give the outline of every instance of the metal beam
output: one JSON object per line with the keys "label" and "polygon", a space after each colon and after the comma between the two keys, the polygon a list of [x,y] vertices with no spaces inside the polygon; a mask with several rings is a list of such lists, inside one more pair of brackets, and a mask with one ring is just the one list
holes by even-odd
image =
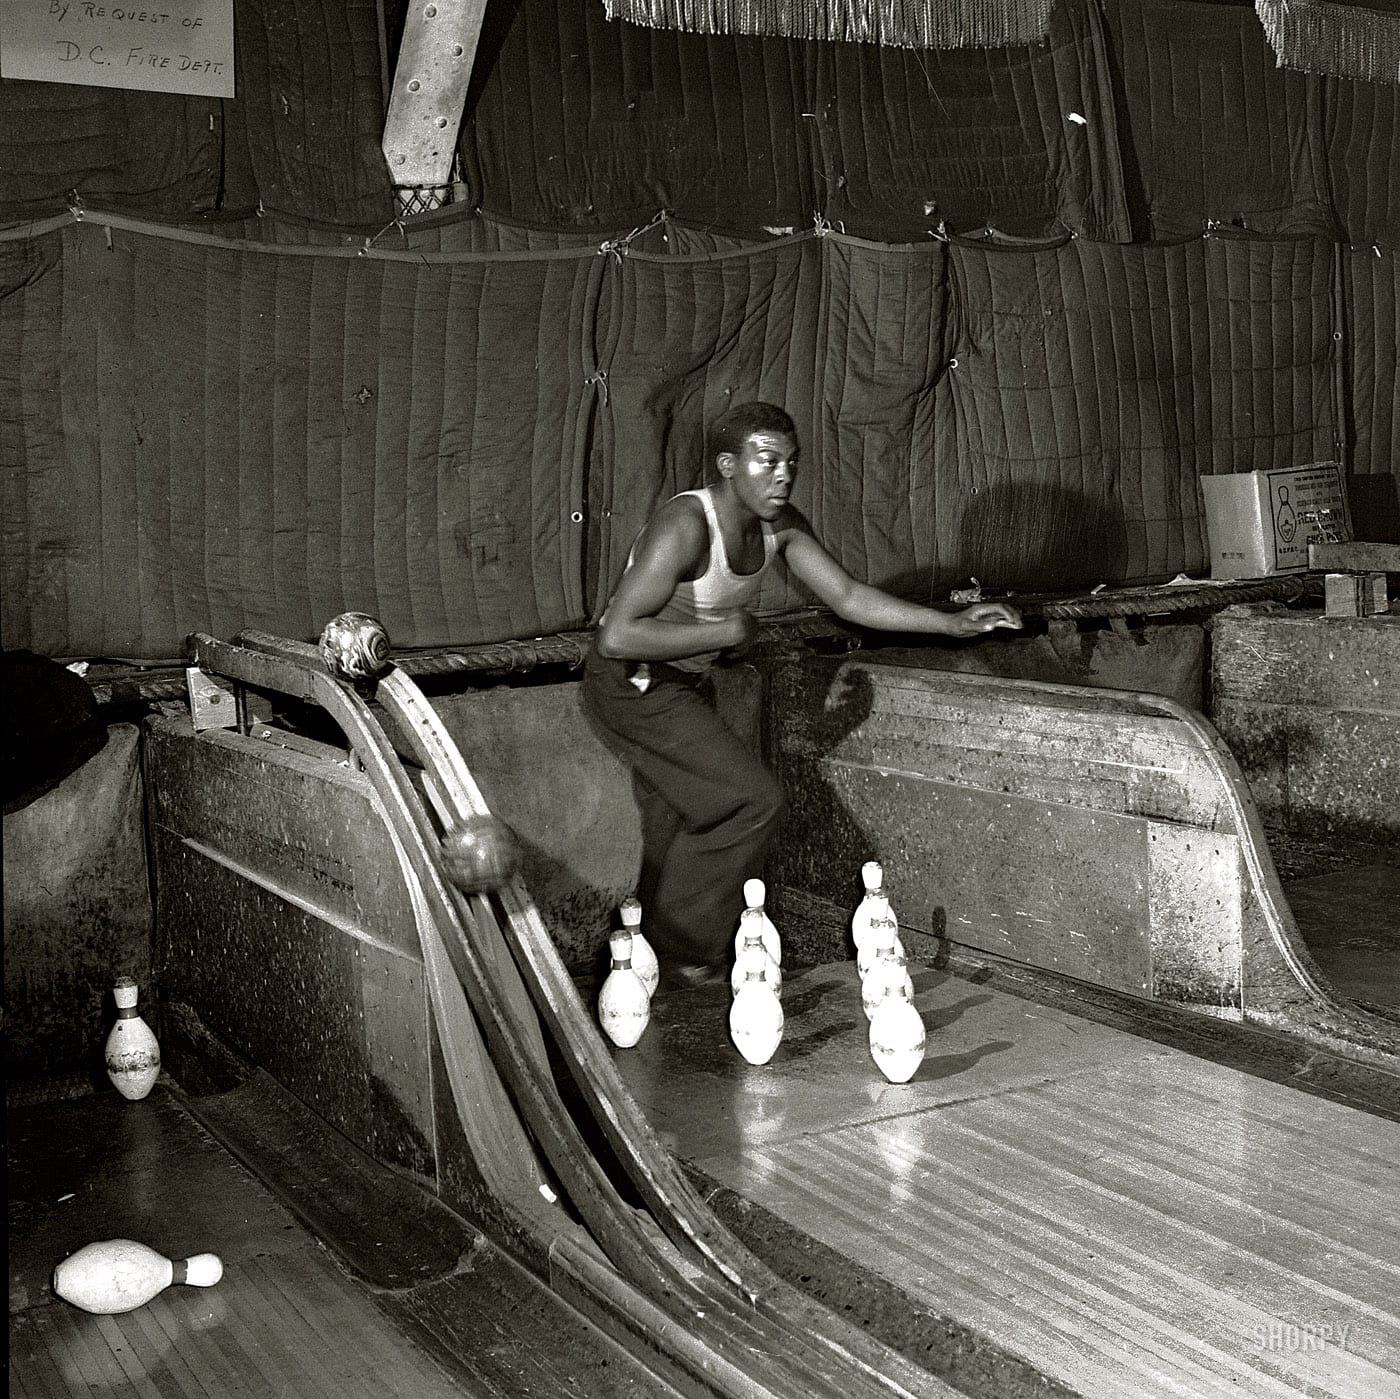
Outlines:
{"label": "metal beam", "polygon": [[474,59],[487,0],[414,0],[407,11],[381,144],[398,197],[400,213],[421,213],[447,202],[451,171]]}

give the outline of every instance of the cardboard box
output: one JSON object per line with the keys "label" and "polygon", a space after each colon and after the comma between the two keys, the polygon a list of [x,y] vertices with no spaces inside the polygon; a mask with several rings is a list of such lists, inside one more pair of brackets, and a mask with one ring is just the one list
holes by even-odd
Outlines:
{"label": "cardboard box", "polygon": [[1313,542],[1348,542],[1352,535],[1340,463],[1322,462],[1291,468],[1202,477],[1201,484],[1205,507],[1212,579],[1246,579],[1306,571],[1309,566],[1308,547]]}

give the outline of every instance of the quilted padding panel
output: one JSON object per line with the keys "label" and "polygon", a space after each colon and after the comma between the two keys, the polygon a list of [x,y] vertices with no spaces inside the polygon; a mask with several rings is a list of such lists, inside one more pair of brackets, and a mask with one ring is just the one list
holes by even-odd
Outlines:
{"label": "quilted padding panel", "polygon": [[1215,236],[1175,245],[1118,247],[1075,240],[1038,252],[954,246],[952,256],[957,343],[950,383],[957,420],[957,476],[939,496],[955,506],[938,512],[939,560],[962,559],[959,569],[997,587],[1048,588],[1162,580],[1206,562],[1198,479],[1203,474],[1282,467],[1331,457],[1336,449],[1330,247],[1320,240],[1271,241]]}
{"label": "quilted padding panel", "polygon": [[1320,85],[1306,75],[1279,68],[1253,7],[1196,0],[1108,0],[1117,61],[1122,73],[1124,117],[1121,123],[1125,163],[1135,174],[1145,224],[1135,230],[1140,238],[1196,236],[1212,223],[1242,227],[1258,233],[1289,236],[1330,233],[1332,227],[1324,174]]}
{"label": "quilted padding panel", "polygon": [[933,597],[937,506],[934,389],[946,369],[946,248],[943,243],[887,247],[831,236],[822,239],[825,313],[819,355],[819,470],[809,482],[810,515],[819,538],[854,577],[927,602]]}
{"label": "quilted padding panel", "polygon": [[1347,390],[1345,399],[1351,406],[1348,436],[1350,476],[1349,485],[1354,528],[1358,538],[1400,542],[1400,507],[1396,500],[1400,474],[1400,396],[1397,392],[1397,356],[1400,352],[1400,261],[1393,248],[1363,247],[1340,253],[1346,289],[1344,301],[1348,309],[1343,342]]}
{"label": "quilted padding panel", "polygon": [[205,97],[5,79],[0,81],[0,222],[55,212],[67,207],[71,190],[93,206],[137,211],[150,216],[186,217],[215,207],[220,185],[221,139],[218,100]]}
{"label": "quilted padding panel", "polygon": [[1354,244],[1383,243],[1393,248],[1400,240],[1400,181],[1395,174],[1400,157],[1400,86],[1394,83],[1337,81],[1326,84],[1326,155],[1335,216],[1343,238]]}
{"label": "quilted padding panel", "polygon": [[821,210],[844,231],[889,241],[920,238],[944,224],[955,233],[992,225],[1001,231],[1029,237],[1054,232],[1062,225],[1090,238],[1125,242],[1130,235],[1119,160],[1114,107],[1098,6],[1090,0],[1059,0],[1045,44],[1010,48],[922,51],[858,44],[812,45],[816,79],[811,113],[819,144]]}
{"label": "quilted padding panel", "polygon": [[[0,633],[5,647],[54,654],[44,639],[68,640],[68,573],[91,569],[98,559],[88,544],[96,523],[91,517],[80,520],[77,531],[64,525],[70,514],[89,514],[100,503],[86,497],[64,469],[62,318],[64,300],[63,237],[56,227],[28,238],[0,240],[0,526],[3,530],[3,574],[0,595]],[[83,601],[90,606],[95,599],[90,590]]]}
{"label": "quilted padding panel", "polygon": [[476,70],[484,75],[470,97],[460,147],[477,203],[493,213],[541,225],[596,229],[642,225],[664,207],[694,221],[741,229],[774,223],[808,225],[814,207],[809,139],[802,117],[802,45],[789,41],[686,34],[607,21],[601,4],[567,0],[520,0],[520,5],[486,9]]}
{"label": "quilted padding panel", "polygon": [[394,217],[392,183],[380,146],[385,114],[378,17],[374,0],[237,0],[235,34],[237,97],[225,102],[226,143],[222,208],[257,206],[335,223],[377,223]]}
{"label": "quilted padding panel", "polygon": [[[808,233],[742,252],[694,258],[637,254],[607,259],[607,299],[598,360],[606,375],[606,394],[599,412],[590,500],[597,515],[597,573],[593,595],[594,615],[600,613],[625,564],[632,542],[660,503],[677,492],[715,480],[712,468],[706,471],[703,429],[732,403],[760,397],[783,405],[794,418],[806,451],[794,498],[804,510],[812,505],[810,482],[821,475],[819,447],[812,433],[822,258],[816,237]],[[803,605],[781,580],[773,580],[759,601],[762,608]]]}
{"label": "quilted padding panel", "polygon": [[352,607],[379,615],[399,646],[473,642],[552,632],[584,621],[581,548],[583,356],[601,262],[593,252],[499,259],[276,249],[85,222],[32,240],[2,241],[10,282],[22,284],[4,303],[8,352],[0,363],[0,413],[4,414],[5,519],[23,521],[6,540],[6,642],[60,655],[172,656],[193,629],[229,636],[245,626],[312,638],[330,616]]}

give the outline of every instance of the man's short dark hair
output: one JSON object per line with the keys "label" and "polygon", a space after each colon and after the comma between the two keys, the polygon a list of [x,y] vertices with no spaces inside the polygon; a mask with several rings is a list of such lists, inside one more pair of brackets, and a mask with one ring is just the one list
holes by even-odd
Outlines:
{"label": "man's short dark hair", "polygon": [[795,423],[783,408],[768,402],[755,400],[733,405],[710,427],[710,462],[722,454],[739,454],[750,435],[758,432],[781,433],[796,437]]}

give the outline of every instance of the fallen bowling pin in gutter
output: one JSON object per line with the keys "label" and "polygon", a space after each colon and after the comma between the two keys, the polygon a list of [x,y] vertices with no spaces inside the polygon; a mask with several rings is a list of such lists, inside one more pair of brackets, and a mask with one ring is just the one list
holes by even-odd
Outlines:
{"label": "fallen bowling pin in gutter", "polygon": [[219,1281],[224,1273],[221,1259],[212,1253],[201,1253],[182,1260],[171,1260],[143,1243],[119,1238],[88,1244],[61,1262],[54,1270],[51,1284],[56,1295],[84,1311],[101,1315],[121,1314],[142,1307],[174,1283],[209,1287]]}

